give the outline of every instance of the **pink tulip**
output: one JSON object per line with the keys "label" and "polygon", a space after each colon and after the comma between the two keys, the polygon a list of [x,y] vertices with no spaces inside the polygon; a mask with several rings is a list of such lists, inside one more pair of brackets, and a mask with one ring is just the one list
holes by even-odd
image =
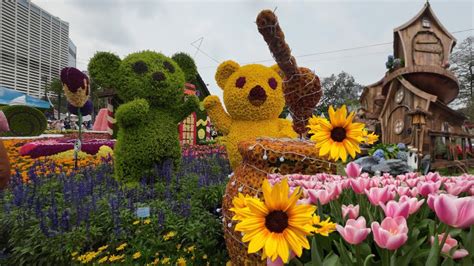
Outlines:
{"label": "pink tulip", "polygon": [[395,218],[387,217],[382,221],[381,225],[377,222],[373,222],[371,225],[372,231],[374,235],[374,239],[378,246],[385,249],[394,250],[398,249],[401,246],[407,241],[408,237],[407,233],[408,229],[405,218],[399,216]]}
{"label": "pink tulip", "polygon": [[10,130],[9,127],[8,121],[6,117],[3,112],[4,111],[0,111],[0,133],[3,132],[8,132]]}
{"label": "pink tulip", "polygon": [[399,198],[399,202],[408,202],[409,206],[409,213],[410,215],[418,211],[422,205],[424,203],[425,199],[422,199],[418,201],[418,199],[414,197],[412,198],[409,197],[404,195]]}
{"label": "pink tulip", "polygon": [[356,219],[359,215],[359,205],[353,206],[355,205],[349,204],[348,206],[344,205],[342,205],[342,215],[344,219],[347,215],[348,215],[350,219]]}
{"label": "pink tulip", "polygon": [[435,198],[438,196],[435,194],[429,194],[428,197],[427,201],[427,205],[428,205],[430,209],[434,211],[434,204]]}
{"label": "pink tulip", "polygon": [[[271,258],[267,258],[267,264],[265,265],[270,266],[283,266],[284,264],[281,258],[279,256],[274,260],[276,261],[272,261]],[[295,257],[295,255],[293,251],[290,251],[290,255],[289,258],[290,260]]]}
{"label": "pink tulip", "polygon": [[456,183],[445,183],[444,186],[447,192],[452,195],[457,196],[464,191],[465,187]]}
{"label": "pink tulip", "polygon": [[421,182],[417,184],[417,187],[420,194],[425,197],[429,194],[436,193],[437,193],[440,187],[441,183],[441,182]]}
{"label": "pink tulip", "polygon": [[346,222],[346,223],[345,227],[342,227],[342,226],[338,224],[336,225],[336,229],[346,242],[355,245],[359,244],[366,239],[367,236],[371,231],[372,230],[366,227],[366,222],[365,218],[362,216],[357,219],[358,220],[350,219]]}
{"label": "pink tulip", "polygon": [[442,194],[434,197],[434,210],[438,218],[444,223],[453,227],[458,228],[467,228],[474,224],[474,196],[460,198],[447,194]]}
{"label": "pink tulip", "polygon": [[331,201],[332,197],[332,196],[328,191],[323,189],[321,190],[309,189],[308,192],[309,197],[312,203],[316,205],[317,205],[318,202],[318,200],[321,205],[325,205]]}
{"label": "pink tulip", "polygon": [[366,178],[362,178],[361,177],[354,179],[350,179],[350,185],[353,191],[357,194],[363,194],[365,189],[369,188],[369,185],[370,179]]}
{"label": "pink tulip", "polygon": [[[451,237],[451,235],[448,235],[442,248],[441,252],[446,254],[450,254],[451,250],[457,246],[458,244],[457,240]],[[454,251],[453,255],[453,259],[459,259],[464,257],[468,255],[469,254],[467,250],[463,249],[459,249]],[[441,244],[442,240],[444,237],[444,233],[438,235],[438,243]],[[434,237],[432,236],[430,240],[430,241],[433,246],[434,241]]]}
{"label": "pink tulip", "polygon": [[395,191],[389,191],[389,187],[377,188],[378,187],[373,187],[369,190],[365,189],[365,193],[367,196],[372,205],[379,205],[379,203],[385,203],[388,201],[393,199],[395,195]]}
{"label": "pink tulip", "polygon": [[393,200],[390,200],[386,205],[380,201],[379,206],[381,206],[384,211],[386,217],[390,217],[394,218],[398,216],[401,216],[405,218],[405,219],[408,218],[410,207],[409,203],[407,202],[397,202]]}
{"label": "pink tulip", "polygon": [[416,187],[417,185],[420,181],[418,178],[415,178],[411,179],[406,179],[405,181],[409,187]]}
{"label": "pink tulip", "polygon": [[353,162],[349,162],[351,163],[348,163],[345,169],[346,175],[350,178],[355,178],[360,176],[362,169],[359,165]]}

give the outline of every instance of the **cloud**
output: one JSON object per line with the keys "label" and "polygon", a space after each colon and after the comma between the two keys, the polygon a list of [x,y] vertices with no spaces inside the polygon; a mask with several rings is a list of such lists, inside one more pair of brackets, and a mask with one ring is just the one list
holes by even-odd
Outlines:
{"label": "cloud", "polygon": [[[255,24],[256,17],[260,10],[277,8],[276,12],[294,55],[314,53],[392,41],[394,28],[409,20],[421,9],[425,1],[403,1],[403,3],[391,1],[280,1],[276,2],[262,1],[192,1],[116,0],[69,0],[63,1],[49,0],[33,1],[53,14],[70,23],[70,36],[77,46],[79,68],[85,69],[89,58],[97,51],[110,51],[118,54],[122,57],[139,50],[149,49],[162,52],[168,56],[182,50],[194,56],[200,72],[205,82],[209,83],[211,93],[223,95],[214,80],[215,70],[218,64],[197,50],[189,44],[199,38],[204,37],[201,49],[219,61],[231,59],[243,64],[263,60],[265,65],[274,64],[270,53]],[[354,76],[357,82],[364,84],[370,84],[380,79],[385,71],[384,63],[387,55],[392,52],[392,45],[296,58],[299,64],[314,70],[322,77],[344,70]],[[451,31],[472,28],[472,1],[438,1],[432,0],[431,5],[441,22]]]}

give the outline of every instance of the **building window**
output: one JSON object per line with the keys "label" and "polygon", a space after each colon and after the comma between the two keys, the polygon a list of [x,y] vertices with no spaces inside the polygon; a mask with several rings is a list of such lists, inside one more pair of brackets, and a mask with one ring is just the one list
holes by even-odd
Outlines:
{"label": "building window", "polygon": [[398,119],[396,120],[395,121],[393,127],[394,132],[398,135],[402,133],[404,128],[404,121],[402,119]]}
{"label": "building window", "polygon": [[429,19],[427,18],[423,18],[422,21],[422,26],[425,28],[430,28],[431,24]]}

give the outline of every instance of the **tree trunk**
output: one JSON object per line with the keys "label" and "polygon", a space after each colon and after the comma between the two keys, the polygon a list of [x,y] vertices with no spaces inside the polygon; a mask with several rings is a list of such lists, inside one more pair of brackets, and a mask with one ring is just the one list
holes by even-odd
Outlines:
{"label": "tree trunk", "polygon": [[58,120],[62,119],[61,118],[60,116],[61,114],[61,96],[58,92]]}

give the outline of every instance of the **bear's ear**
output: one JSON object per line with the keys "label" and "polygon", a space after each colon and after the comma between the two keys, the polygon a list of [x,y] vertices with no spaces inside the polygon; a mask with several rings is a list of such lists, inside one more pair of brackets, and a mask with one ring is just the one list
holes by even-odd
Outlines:
{"label": "bear's ear", "polygon": [[276,65],[271,66],[271,70],[272,69],[276,72],[277,72],[279,76],[283,79],[284,79],[284,74],[283,72],[278,65],[279,64],[274,64]]}
{"label": "bear's ear", "polygon": [[217,69],[215,76],[215,79],[217,83],[221,89],[224,89],[227,81],[232,74],[240,68],[239,64],[231,60],[224,61],[226,62],[221,63]]}
{"label": "bear's ear", "polygon": [[122,61],[118,56],[112,53],[108,52],[97,52],[90,60],[88,66],[88,72],[91,79],[93,83],[97,86],[104,88],[111,89],[115,87],[117,80],[117,73]]}
{"label": "bear's ear", "polygon": [[193,83],[195,80],[198,73],[197,68],[194,61],[191,56],[183,52],[182,52],[174,54],[171,58],[179,65],[179,66],[184,73],[185,77],[185,81]]}

